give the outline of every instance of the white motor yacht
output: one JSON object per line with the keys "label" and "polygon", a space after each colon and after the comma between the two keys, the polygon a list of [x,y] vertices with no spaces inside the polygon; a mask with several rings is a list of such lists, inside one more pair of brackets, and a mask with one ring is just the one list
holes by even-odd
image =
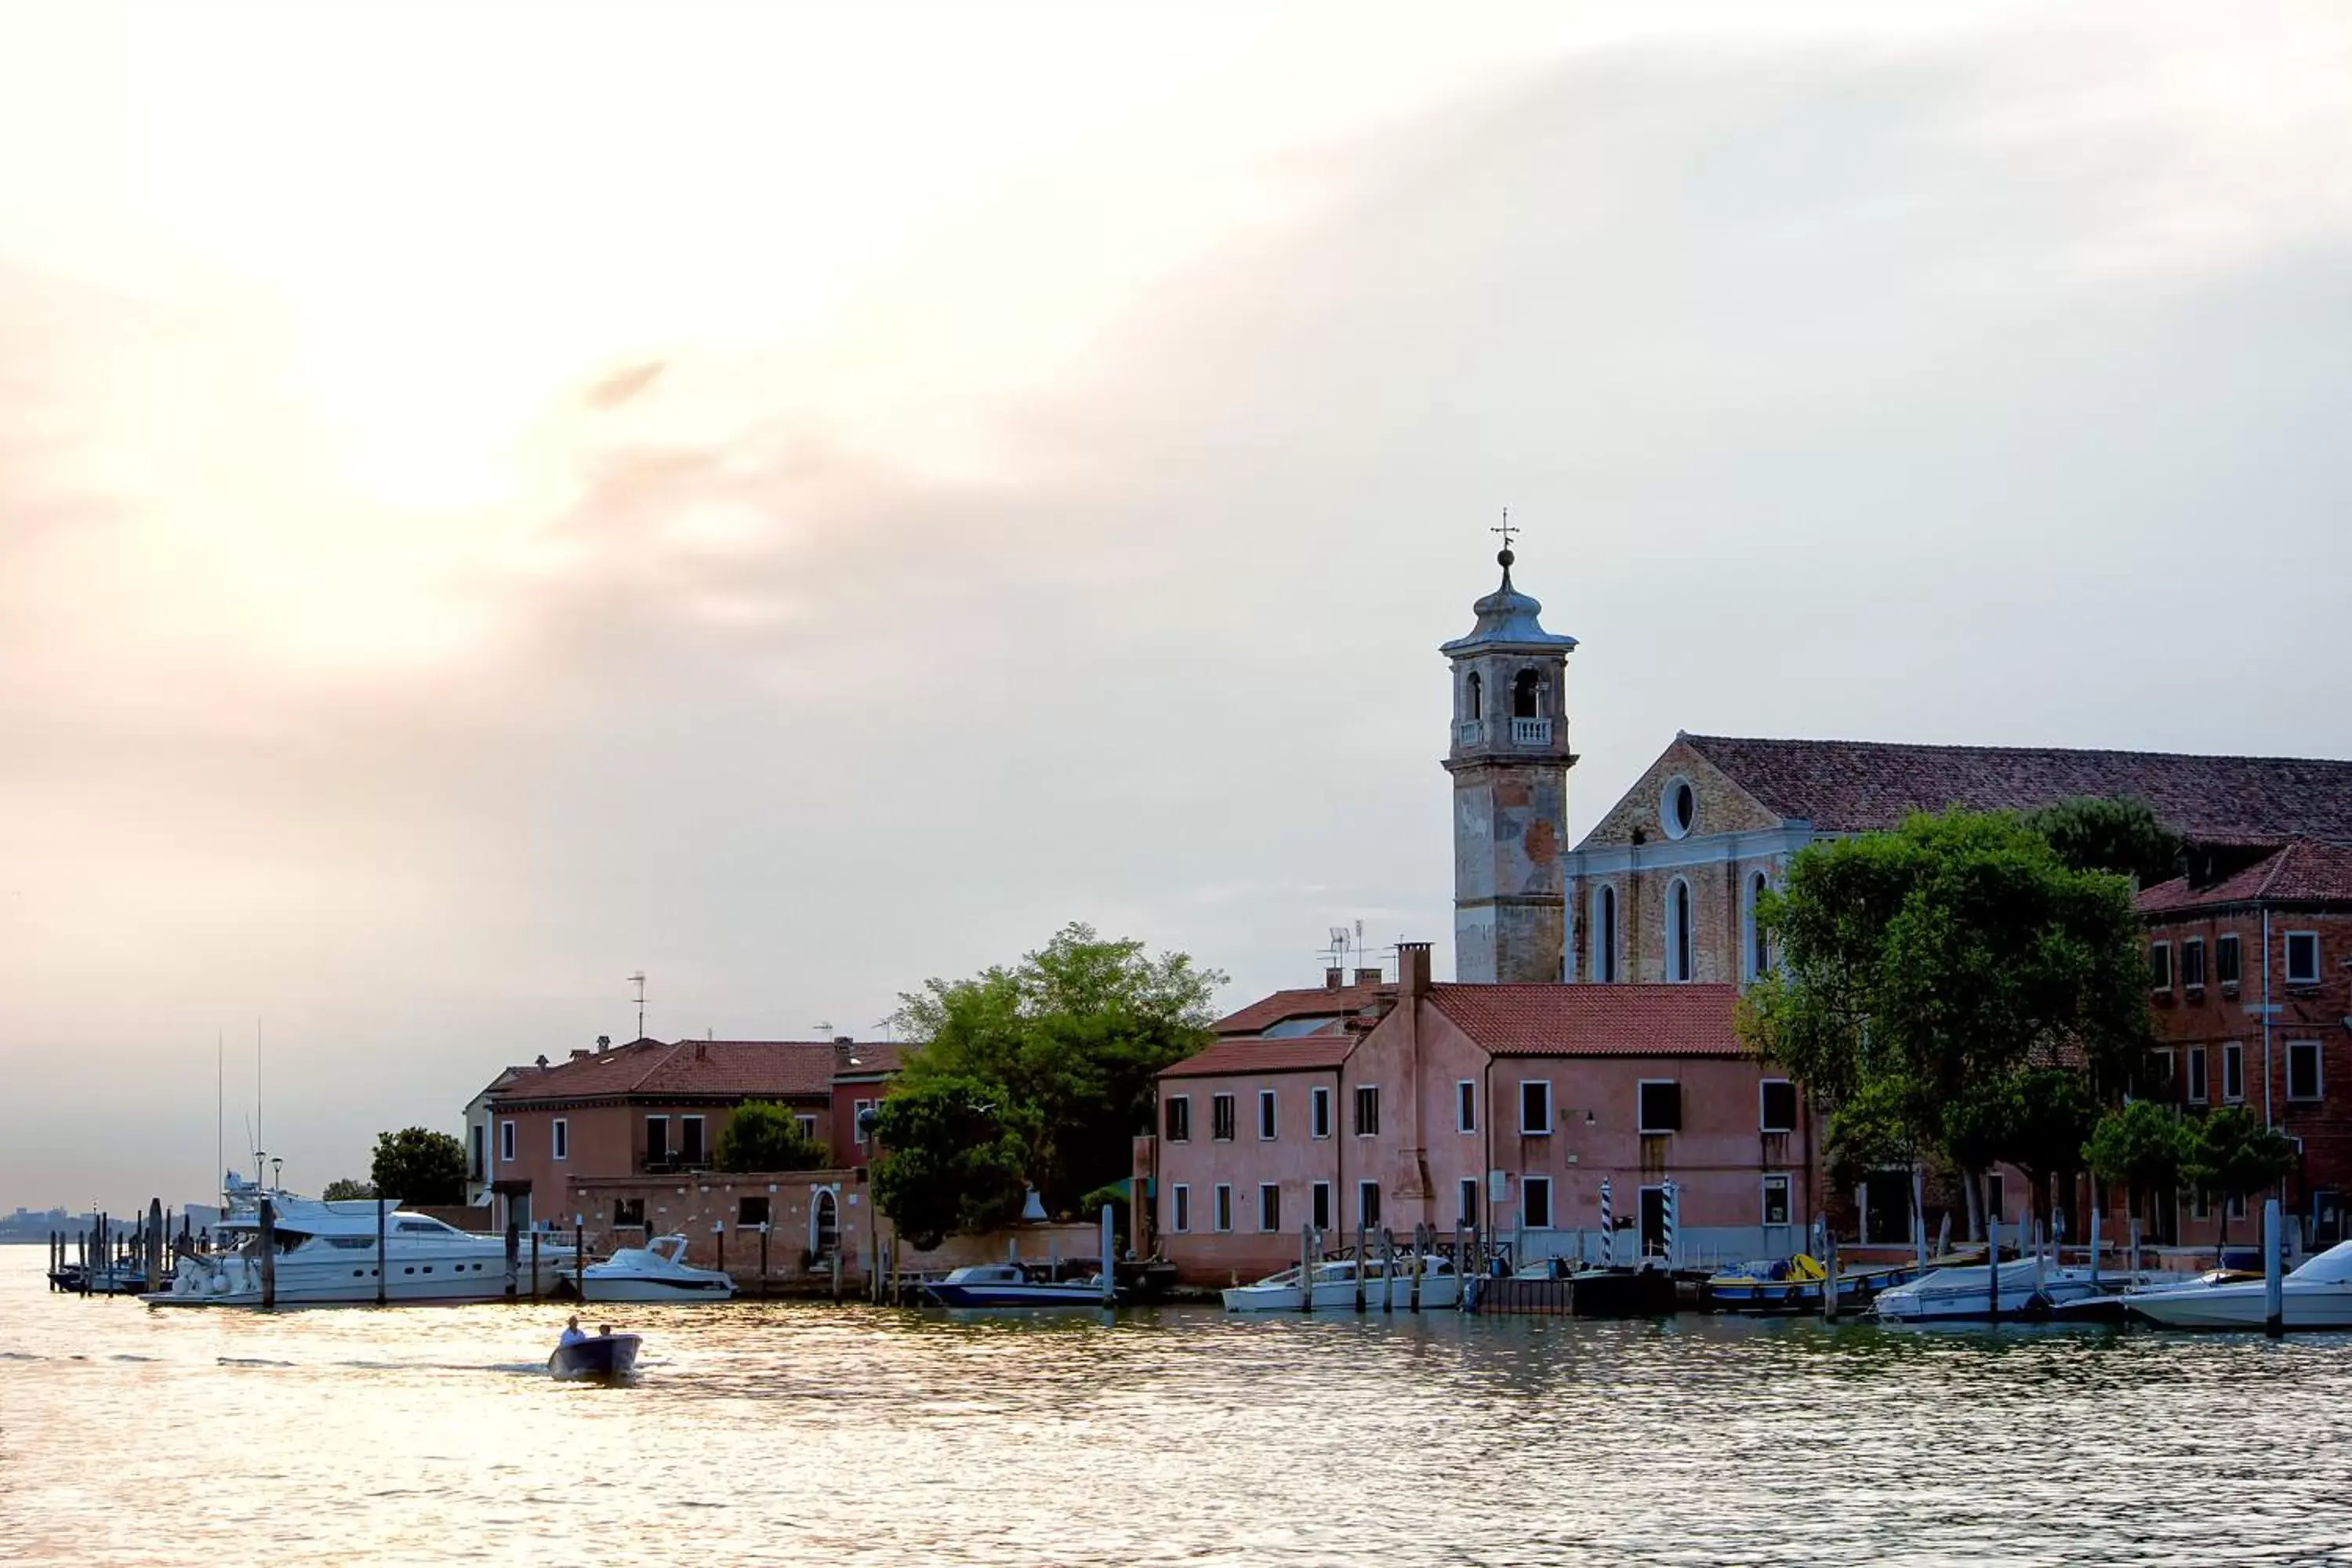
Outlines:
{"label": "white motor yacht", "polygon": [[[1251,1284],[1226,1289],[1221,1293],[1226,1310],[1239,1312],[1297,1312],[1305,1303],[1296,1266]],[[1391,1273],[1385,1259],[1367,1259],[1363,1266],[1363,1300],[1367,1310],[1404,1310],[1413,1305],[1414,1259],[1400,1256]],[[1309,1285],[1314,1311],[1352,1311],[1357,1302],[1357,1262],[1351,1258],[1338,1258],[1316,1264]],[[1419,1304],[1423,1310],[1450,1310],[1459,1305],[1461,1279],[1450,1258],[1432,1256],[1420,1259]]]}
{"label": "white motor yacht", "polygon": [[[1015,1262],[958,1267],[940,1279],[926,1283],[924,1289],[939,1304],[952,1308],[1100,1307],[1107,1304],[1104,1282],[1099,1273],[1088,1279],[1058,1280],[1035,1276]],[[1119,1300],[1115,1288],[1110,1293],[1111,1303]]]}
{"label": "white motor yacht", "polygon": [[[2167,1327],[2224,1330],[2263,1329],[2267,1321],[2266,1282],[2260,1277],[2216,1269],[2193,1280],[2164,1289],[2129,1292],[2122,1300],[2130,1314]],[[2292,1330],[2352,1329],[2352,1240],[2315,1256],[2284,1277],[2281,1298],[2284,1326]]]}
{"label": "white motor yacht", "polygon": [[[377,1300],[379,1252],[376,1200],[321,1201],[273,1194],[274,1299],[278,1305],[369,1304]],[[402,1209],[394,1203],[386,1205],[381,1264],[388,1303],[476,1301],[503,1298],[507,1283],[504,1237],[462,1231],[429,1215]],[[263,1298],[263,1263],[258,1212],[231,1210],[215,1228],[227,1246],[214,1255],[183,1258],[166,1289],[142,1298],[151,1304],[172,1306],[259,1306]],[[570,1243],[541,1233],[537,1241],[537,1293],[547,1294],[571,1271],[574,1254]],[[532,1249],[528,1237],[519,1258],[518,1292],[532,1293]]]}
{"label": "white motor yacht", "polygon": [[731,1277],[723,1271],[697,1268],[684,1262],[688,1239],[681,1234],[650,1238],[643,1247],[618,1248],[608,1260],[586,1266],[580,1273],[583,1300],[593,1302],[679,1302],[728,1300],[737,1290]]}
{"label": "white motor yacht", "polygon": [[[2053,1317],[2089,1321],[2097,1316],[2120,1317],[2107,1304],[2137,1287],[2165,1284],[2179,1275],[2119,1272],[2110,1268],[2095,1275],[2086,1267],[2064,1267],[2029,1256],[2000,1265],[1998,1310],[2001,1318]],[[1870,1309],[1881,1321],[1907,1322],[1986,1321],[1995,1315],[1990,1272],[1986,1265],[1937,1268],[1915,1280],[1888,1289],[1877,1297]]]}

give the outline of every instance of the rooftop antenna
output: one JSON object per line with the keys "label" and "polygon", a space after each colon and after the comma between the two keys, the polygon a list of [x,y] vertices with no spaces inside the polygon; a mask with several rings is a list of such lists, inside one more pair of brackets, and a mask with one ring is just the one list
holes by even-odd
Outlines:
{"label": "rooftop antenna", "polygon": [[1353,921],[1353,932],[1357,963],[1360,966],[1365,952],[1364,931],[1363,921],[1360,917]]}
{"label": "rooftop antenna", "polygon": [[886,1043],[895,1043],[895,1031],[896,1015],[890,1015],[876,1021],[875,1026],[882,1029],[885,1035]]}
{"label": "rooftop antenna", "polygon": [[645,1039],[646,973],[641,970],[626,978],[636,986],[637,1023],[637,1038]]}
{"label": "rooftop antenna", "polygon": [[1344,968],[1349,941],[1349,931],[1345,926],[1329,928],[1326,948],[1322,953],[1328,966]]}

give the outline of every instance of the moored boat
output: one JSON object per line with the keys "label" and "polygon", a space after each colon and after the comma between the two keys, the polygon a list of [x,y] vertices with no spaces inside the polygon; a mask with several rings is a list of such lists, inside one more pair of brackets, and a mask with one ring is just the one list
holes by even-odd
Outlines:
{"label": "moored boat", "polygon": [[[376,1200],[320,1201],[275,1194],[271,1245],[274,1299],[277,1305],[370,1304],[376,1301],[380,1255],[383,1300],[394,1303],[481,1301],[503,1297],[507,1281],[504,1237],[465,1232],[432,1216],[385,1204],[380,1253]],[[233,1211],[215,1228],[231,1246],[219,1253],[183,1258],[166,1287],[142,1299],[158,1306],[260,1306],[264,1296],[263,1248],[257,1211]],[[546,1294],[571,1272],[574,1252],[569,1243],[543,1234],[518,1256],[518,1292]]]}
{"label": "moored boat", "polygon": [[649,1239],[645,1247],[617,1249],[607,1260],[587,1266],[579,1273],[583,1298],[585,1301],[650,1303],[729,1300],[736,1293],[735,1282],[724,1271],[696,1268],[684,1262],[688,1239],[680,1234]]}
{"label": "moored boat", "polygon": [[1008,1262],[961,1267],[950,1272],[943,1279],[925,1282],[925,1289],[940,1305],[954,1308],[1098,1307],[1118,1302],[1116,1289],[1107,1296],[1100,1274],[1086,1279],[1057,1280],[1032,1277],[1021,1265]]}
{"label": "moored boat", "polygon": [[[2122,1304],[2134,1316],[2165,1327],[2217,1330],[2263,1329],[2267,1323],[2267,1287],[2263,1278],[2219,1268],[2192,1280],[2161,1289],[2127,1293]],[[2280,1288],[2283,1327],[2300,1330],[2352,1330],[2352,1242],[2344,1242],[2316,1255],[2285,1276]]]}
{"label": "moored boat", "polygon": [[[1226,1310],[1239,1312],[1296,1312],[1307,1309],[1307,1291],[1311,1291],[1312,1311],[1353,1311],[1358,1300],[1358,1266],[1355,1258],[1334,1258],[1315,1264],[1307,1289],[1302,1291],[1297,1266],[1248,1285],[1228,1288],[1220,1294]],[[1416,1303],[1414,1259],[1409,1256],[1395,1258],[1392,1271],[1386,1258],[1365,1259],[1362,1268],[1363,1301],[1367,1310],[1409,1310]],[[1461,1278],[1450,1258],[1432,1255],[1419,1258],[1418,1303],[1422,1310],[1451,1310],[1461,1302]]]}

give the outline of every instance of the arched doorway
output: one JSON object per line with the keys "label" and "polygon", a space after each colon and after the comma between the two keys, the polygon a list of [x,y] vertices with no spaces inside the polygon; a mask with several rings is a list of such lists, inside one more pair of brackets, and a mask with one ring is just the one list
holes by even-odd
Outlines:
{"label": "arched doorway", "polygon": [[840,1240],[836,1191],[831,1187],[820,1187],[814,1192],[810,1210],[809,1250],[813,1258],[821,1261],[830,1258],[837,1250]]}

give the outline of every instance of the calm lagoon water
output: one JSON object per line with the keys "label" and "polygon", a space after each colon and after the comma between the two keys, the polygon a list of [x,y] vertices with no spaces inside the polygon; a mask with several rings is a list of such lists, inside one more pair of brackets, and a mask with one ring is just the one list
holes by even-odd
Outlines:
{"label": "calm lagoon water", "polygon": [[612,1311],[648,1340],[641,1379],[620,1389],[553,1384],[542,1365],[564,1311],[552,1306],[184,1313],[47,1294],[38,1247],[0,1247],[0,1559],[58,1563],[514,1563],[887,1564],[1937,1563],[2352,1562],[2352,1337],[2282,1342],[2084,1330],[1897,1331],[1687,1317],[1667,1324],[1337,1317],[1248,1321],[1196,1309],[1021,1321],[791,1304]]}

